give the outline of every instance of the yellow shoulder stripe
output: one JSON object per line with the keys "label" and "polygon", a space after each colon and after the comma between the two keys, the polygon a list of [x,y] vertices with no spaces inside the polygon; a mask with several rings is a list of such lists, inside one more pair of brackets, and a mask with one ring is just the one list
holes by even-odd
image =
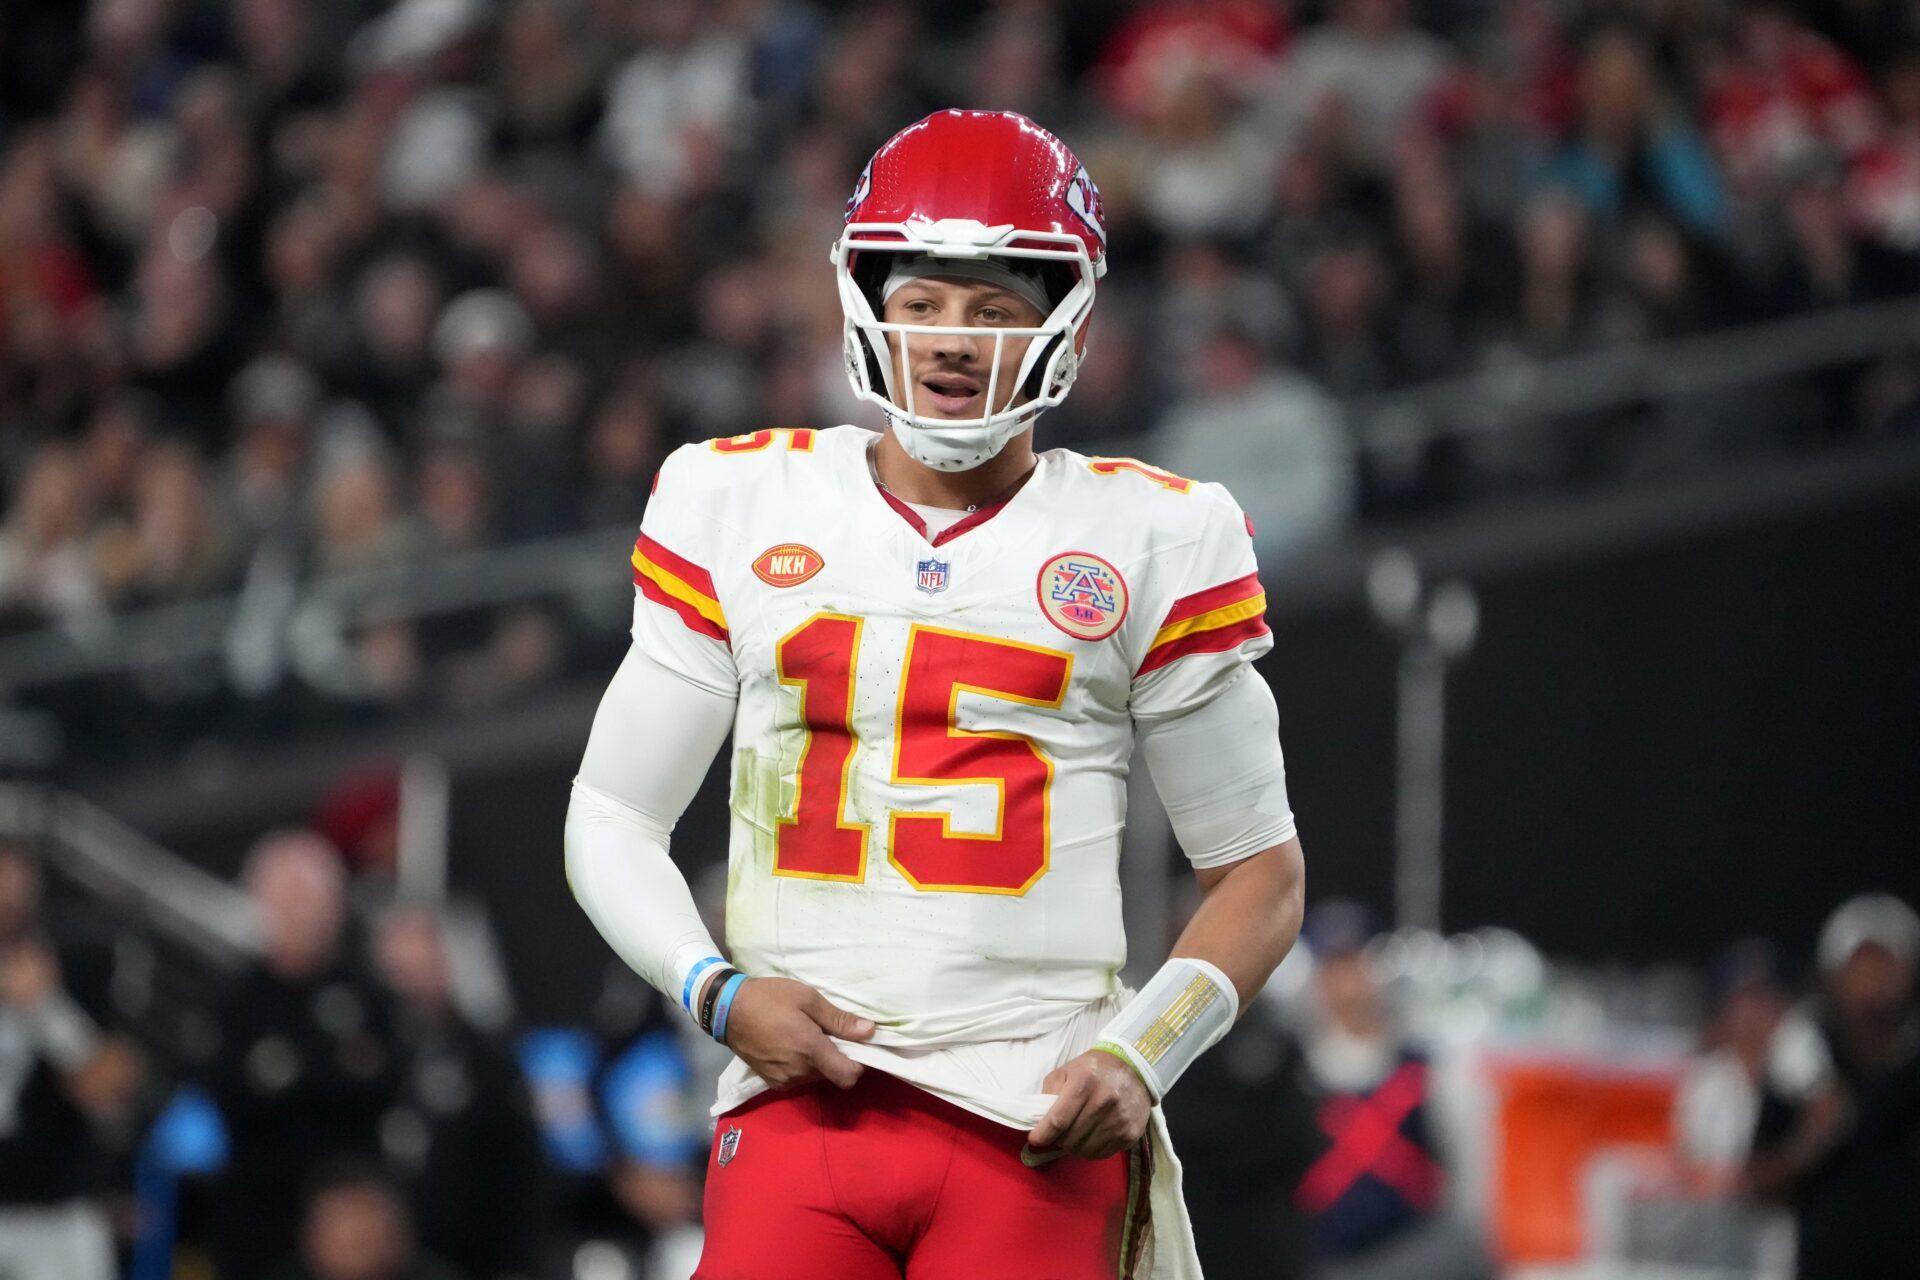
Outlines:
{"label": "yellow shoulder stripe", "polygon": [[1195,633],[1217,629],[1260,615],[1264,612],[1266,603],[1264,592],[1260,592],[1241,601],[1167,625],[1157,633],[1149,649],[1155,648]]}
{"label": "yellow shoulder stripe", "polygon": [[632,565],[636,572],[643,575],[668,595],[686,604],[703,617],[725,629],[727,625],[721,606],[716,599],[703,593],[669,570],[655,563],[636,547],[632,555]]}

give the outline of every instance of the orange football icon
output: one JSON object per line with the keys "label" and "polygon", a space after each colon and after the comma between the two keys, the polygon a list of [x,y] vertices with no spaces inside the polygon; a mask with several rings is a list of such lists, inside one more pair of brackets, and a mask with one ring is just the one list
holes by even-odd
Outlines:
{"label": "orange football icon", "polygon": [[762,580],[775,587],[791,587],[807,581],[824,567],[824,561],[818,553],[802,544],[789,543],[776,546],[762,553],[753,564],[753,572]]}

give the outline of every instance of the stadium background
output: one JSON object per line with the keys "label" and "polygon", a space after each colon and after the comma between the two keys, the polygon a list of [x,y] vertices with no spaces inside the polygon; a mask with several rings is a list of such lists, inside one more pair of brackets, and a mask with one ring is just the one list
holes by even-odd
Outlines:
{"label": "stadium background", "polygon": [[[1903,3],[1736,4],[1712,0],[845,4],[787,2],[104,0],[10,7],[0,19],[0,741],[7,830],[37,851],[71,927],[157,956],[160,995],[116,1012],[144,1051],[137,1130],[197,1075],[194,1022],[248,946],[244,909],[188,868],[232,882],[263,832],[313,826],[373,882],[396,851],[411,889],[450,892],[479,969],[502,976],[515,1028],[607,1028],[610,957],[566,895],[558,846],[566,783],[625,633],[627,546],[658,459],[684,439],[852,420],[826,252],[862,160],[893,129],[946,104],[1025,110],[1069,141],[1103,187],[1114,243],[1081,382],[1040,439],[1226,481],[1256,519],[1277,647],[1260,669],[1276,689],[1315,901],[1347,897],[1394,916],[1398,641],[1376,616],[1383,550],[1404,549],[1427,584],[1464,583],[1478,602],[1474,642],[1446,673],[1444,930],[1510,930],[1550,963],[1521,1015],[1466,974],[1391,973],[1406,1018],[1474,1046],[1522,1043],[1588,1070],[1677,1071],[1707,1010],[1713,958],[1741,938],[1771,941],[1795,990],[1810,990],[1820,921],[1863,889],[1920,901],[1910,821],[1920,642],[1920,18]],[[1153,956],[1179,894],[1163,837],[1144,808],[1129,870],[1136,956]],[[1492,1193],[1477,1218],[1515,1269],[1601,1249],[1577,1205],[1529,1237]],[[580,1209],[600,1173],[568,1167],[549,1226],[572,1239],[646,1229]],[[721,856],[726,781],[717,774],[675,841],[698,864]],[[194,1262],[195,1196],[217,1197],[218,1175],[188,1177],[181,1257]],[[1465,1001],[1486,1015],[1471,1034],[1445,1019]]]}

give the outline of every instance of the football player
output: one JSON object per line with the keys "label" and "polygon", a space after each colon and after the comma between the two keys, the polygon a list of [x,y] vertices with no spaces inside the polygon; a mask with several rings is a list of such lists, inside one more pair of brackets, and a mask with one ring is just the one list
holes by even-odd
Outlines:
{"label": "football player", "polygon": [[[1303,878],[1270,692],[1250,664],[1271,646],[1247,520],[1226,491],[1129,460],[1034,451],[1034,419],[1069,394],[1107,252],[1099,193],[1071,150],[1025,117],[1003,112],[943,111],[900,132],[866,166],[833,251],[853,390],[886,410],[889,428],[772,429],[680,448],[661,467],[634,552],[634,643],[602,702],[574,788],[566,832],[568,877],[584,908],[618,953],[737,1055],[722,1079],[705,1198],[707,1280],[874,1280],[1199,1274],[1157,1103],[1266,980],[1298,932]],[[1136,995],[1116,980],[1125,958],[1117,867],[1128,769],[1136,750],[1147,762],[1204,898],[1170,957]],[[726,952],[709,937],[668,851],[670,831],[729,732],[733,742]]]}

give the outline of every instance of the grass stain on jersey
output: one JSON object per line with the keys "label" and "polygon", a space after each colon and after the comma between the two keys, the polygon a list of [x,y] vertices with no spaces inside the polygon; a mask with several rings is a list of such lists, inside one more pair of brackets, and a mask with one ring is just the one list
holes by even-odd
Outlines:
{"label": "grass stain on jersey", "polygon": [[[748,747],[733,753],[729,805],[734,820],[729,841],[726,916],[726,931],[736,962],[745,962],[737,945],[756,931],[750,928],[750,913],[774,909],[770,888],[777,852],[777,821],[779,817],[780,773],[778,761],[765,759]],[[740,847],[740,827],[746,827],[746,847]]]}
{"label": "grass stain on jersey", "polygon": [[750,748],[741,748],[734,753],[730,808],[733,814],[752,828],[755,862],[764,864],[763,869],[771,873],[776,855],[778,823],[783,811],[781,800],[785,788],[779,761],[765,758]]}

